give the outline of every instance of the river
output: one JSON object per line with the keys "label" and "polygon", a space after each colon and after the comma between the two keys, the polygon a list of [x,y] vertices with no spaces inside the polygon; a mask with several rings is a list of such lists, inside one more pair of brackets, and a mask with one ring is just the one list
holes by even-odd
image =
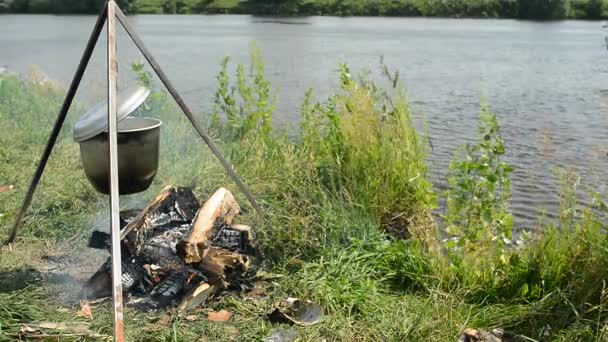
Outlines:
{"label": "river", "polygon": [[[604,32],[599,22],[572,21],[542,22],[495,20],[405,18],[337,18],[333,17],[275,18],[244,16],[133,16],[130,20],[188,102],[202,113],[212,99],[219,59],[228,54],[237,62],[247,62],[251,41],[257,42],[266,57],[268,75],[279,92],[279,104],[275,120],[281,124],[297,123],[297,108],[307,87],[314,88],[319,98],[326,96],[337,84],[336,70],[339,62],[347,62],[354,68],[379,69],[379,60],[382,55],[386,64],[399,71],[417,120],[426,122],[434,146],[430,158],[433,179],[439,192],[443,189],[445,173],[457,145],[474,140],[482,98],[497,113],[503,128],[507,149],[507,161],[514,165],[512,206],[518,227],[533,228],[541,212],[550,219],[555,216],[559,201],[555,169],[568,168],[579,173],[583,181],[582,190],[589,186],[604,193],[608,173],[606,169],[608,158],[608,101],[604,104],[602,95],[608,70],[608,52],[604,45]],[[76,66],[95,19],[91,16],[0,15],[0,66],[23,74],[35,65],[51,78],[67,85]],[[85,86],[78,96],[83,99],[102,97],[105,49],[97,48],[84,82]],[[129,80],[128,63],[141,58],[123,33],[119,31],[120,78]]]}

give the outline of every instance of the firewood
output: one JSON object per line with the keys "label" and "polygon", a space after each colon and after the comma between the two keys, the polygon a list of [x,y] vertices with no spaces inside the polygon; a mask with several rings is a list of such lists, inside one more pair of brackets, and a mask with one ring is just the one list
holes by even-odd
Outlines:
{"label": "firewood", "polygon": [[181,302],[178,307],[178,312],[182,312],[190,310],[197,307],[205,302],[212,294],[216,292],[217,287],[204,282],[202,282],[197,286],[192,289],[187,293],[183,296]]}
{"label": "firewood", "polygon": [[231,226],[230,224],[230,228],[237,231],[244,232],[247,234],[247,238],[251,241],[253,240],[253,234],[252,227],[247,225],[241,224],[232,224]]}
{"label": "firewood", "polygon": [[218,219],[222,220],[224,224],[231,224],[234,217],[240,212],[240,208],[231,192],[224,188],[219,188],[214,194],[203,206],[198,212],[194,220],[192,228],[189,234],[180,241],[177,246],[178,255],[187,263],[197,263],[204,259],[207,252],[211,245],[211,239]]}
{"label": "firewood", "polygon": [[191,222],[199,207],[198,201],[190,189],[186,188],[178,188],[171,186],[167,186],[160,192],[152,202],[131,221],[127,225],[121,232],[121,240],[126,238],[128,247],[136,256],[155,227],[170,222]]}
{"label": "firewood", "polygon": [[253,255],[255,254],[255,248],[253,240],[253,232],[250,226],[239,224],[233,224],[229,226],[223,225],[213,237],[212,246],[223,249],[244,254]]}
{"label": "firewood", "polygon": [[232,229],[241,232],[243,240],[241,249],[247,254],[252,254],[255,249],[255,239],[254,232],[251,226],[246,225],[242,224],[233,224],[229,227]]}
{"label": "firewood", "polygon": [[197,267],[206,273],[210,283],[223,288],[228,286],[236,280],[238,280],[249,268],[251,264],[251,258],[245,255],[213,247],[211,247],[205,257]]}

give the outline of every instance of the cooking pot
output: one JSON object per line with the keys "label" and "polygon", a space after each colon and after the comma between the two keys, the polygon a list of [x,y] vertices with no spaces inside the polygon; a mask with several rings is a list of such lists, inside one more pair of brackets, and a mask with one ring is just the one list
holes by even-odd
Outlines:
{"label": "cooking pot", "polygon": [[[162,123],[159,119],[140,117],[126,117],[141,105],[150,93],[148,89],[141,87],[131,87],[117,95],[117,137],[119,192],[121,195],[137,193],[146,190],[152,182],[158,170],[160,130]],[[109,173],[109,145],[107,127],[107,102],[101,102],[80,118],[74,128],[74,138],[80,145],[81,159],[86,177],[97,191],[104,194],[110,194]]]}
{"label": "cooking pot", "polygon": [[[159,156],[159,142],[161,121],[153,118],[135,117],[122,119],[117,125],[119,194],[132,194],[146,190],[152,182],[157,172]],[[104,194],[110,194],[109,173],[110,168],[109,161],[109,150],[108,133],[104,132],[90,139],[80,142],[80,148],[81,158],[86,176],[97,191]]]}

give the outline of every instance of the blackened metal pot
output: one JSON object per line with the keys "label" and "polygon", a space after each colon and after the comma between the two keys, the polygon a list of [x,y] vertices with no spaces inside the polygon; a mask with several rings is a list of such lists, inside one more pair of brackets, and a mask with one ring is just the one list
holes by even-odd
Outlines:
{"label": "blackened metal pot", "polygon": [[[160,134],[161,121],[153,118],[135,117],[127,117],[118,122],[117,129],[119,193],[123,195],[136,193],[146,190],[152,182],[158,170]],[[104,194],[110,194],[109,177],[109,155],[108,132],[103,132],[89,139],[79,142],[81,158],[86,176],[97,191]]]}

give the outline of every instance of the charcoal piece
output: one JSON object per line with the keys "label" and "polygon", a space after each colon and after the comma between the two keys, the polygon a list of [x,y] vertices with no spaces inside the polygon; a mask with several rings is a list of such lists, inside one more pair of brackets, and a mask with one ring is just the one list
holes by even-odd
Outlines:
{"label": "charcoal piece", "polygon": [[101,249],[110,250],[111,246],[111,235],[105,232],[97,231],[93,231],[89,239],[88,243],[88,247],[96,249]]}
{"label": "charcoal piece", "polygon": [[[140,258],[131,258],[127,261],[122,261],[122,285],[124,289],[129,290],[141,284],[146,272],[142,265]],[[109,270],[111,273],[111,264]]]}
{"label": "charcoal piece", "polygon": [[[106,261],[99,269],[84,285],[84,295],[90,299],[106,297],[112,295],[111,264],[111,256]],[[146,274],[146,272],[138,258],[131,258],[126,261],[122,260],[122,274],[121,276],[123,291],[127,291],[140,285]]]}
{"label": "charcoal piece", "polygon": [[160,205],[152,212],[152,216],[150,218],[154,225],[161,225],[173,222],[192,222],[200,206],[199,202],[190,188],[182,187],[172,188],[168,197],[159,203]]}
{"label": "charcoal piece", "polygon": [[165,306],[174,303],[178,299],[178,295],[182,293],[185,287],[188,280],[188,272],[186,268],[179,270],[175,271],[168,276],[156,286],[153,289],[150,294],[152,298],[156,300],[161,306]]}
{"label": "charcoal piece", "polygon": [[235,224],[231,225],[225,225],[218,229],[212,241],[211,246],[244,254],[255,255],[255,250],[253,232],[252,228],[250,226],[239,224]]}
{"label": "charcoal piece", "polygon": [[218,232],[214,238],[212,244],[212,246],[233,251],[241,251],[245,249],[245,245],[246,233],[244,232],[234,230],[227,227],[222,227]]}
{"label": "charcoal piece", "polygon": [[200,204],[198,200],[191,189],[186,187],[178,187],[175,193],[176,201],[172,211],[175,222],[179,218],[183,222],[192,222],[196,214],[200,208]]}
{"label": "charcoal piece", "polygon": [[159,245],[153,244],[147,244],[143,246],[143,247],[139,255],[145,264],[153,264],[158,266],[164,269],[178,269],[183,267],[184,265],[183,261],[178,257],[175,254],[170,247],[166,246]]}

